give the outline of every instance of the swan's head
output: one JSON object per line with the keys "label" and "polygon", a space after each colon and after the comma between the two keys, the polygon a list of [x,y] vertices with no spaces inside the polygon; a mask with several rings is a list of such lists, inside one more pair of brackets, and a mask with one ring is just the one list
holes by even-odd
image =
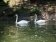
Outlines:
{"label": "swan's head", "polygon": [[16,19],[18,19],[18,15],[16,13],[15,15]]}
{"label": "swan's head", "polygon": [[17,17],[19,15],[16,14],[15,16]]}

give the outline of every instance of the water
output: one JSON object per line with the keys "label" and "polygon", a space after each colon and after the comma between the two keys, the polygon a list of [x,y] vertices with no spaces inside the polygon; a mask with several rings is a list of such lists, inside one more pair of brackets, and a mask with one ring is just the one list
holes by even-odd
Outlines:
{"label": "water", "polygon": [[1,21],[0,24],[0,42],[56,42],[56,25],[55,24],[56,22],[51,21],[53,22],[47,22],[47,25],[42,26],[34,25],[34,23],[30,23],[28,26],[24,27],[19,27],[21,26],[16,27],[15,25],[15,21],[3,21],[5,22]]}

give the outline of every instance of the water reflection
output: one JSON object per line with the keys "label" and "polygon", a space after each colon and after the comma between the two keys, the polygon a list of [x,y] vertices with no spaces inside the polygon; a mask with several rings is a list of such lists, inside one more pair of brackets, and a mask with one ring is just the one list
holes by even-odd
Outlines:
{"label": "water reflection", "polygon": [[[13,24],[10,23],[0,23],[0,42],[56,42],[56,25],[54,25],[56,22],[52,21],[54,22],[47,22],[47,25],[43,25],[43,26],[36,25],[32,22],[30,22],[28,26],[24,27],[19,27],[21,26],[16,27],[14,22]],[[5,24],[5,25],[4,26],[4,24]]]}

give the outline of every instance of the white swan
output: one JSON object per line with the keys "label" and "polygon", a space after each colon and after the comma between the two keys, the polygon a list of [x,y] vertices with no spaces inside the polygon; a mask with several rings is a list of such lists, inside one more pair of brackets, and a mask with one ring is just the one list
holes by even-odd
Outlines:
{"label": "white swan", "polygon": [[41,20],[43,19],[37,20],[37,15],[35,13],[35,18],[34,23],[40,25],[45,25],[47,20]]}
{"label": "white swan", "polygon": [[30,21],[22,20],[18,22],[17,23],[18,17],[17,13],[16,16],[16,28],[18,23],[20,27],[21,26],[27,26],[29,22]]}

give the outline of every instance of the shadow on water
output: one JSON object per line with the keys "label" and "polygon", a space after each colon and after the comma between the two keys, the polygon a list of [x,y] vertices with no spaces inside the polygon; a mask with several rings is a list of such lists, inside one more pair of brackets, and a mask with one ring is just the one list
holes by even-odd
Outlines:
{"label": "shadow on water", "polygon": [[[34,24],[33,21],[29,23],[29,25],[25,27],[19,27],[21,26],[16,27],[15,25],[15,21],[14,20],[8,21],[10,20],[1,20],[0,23],[0,42],[56,42],[56,26],[55,24],[54,26],[55,22],[49,22],[47,23],[48,25],[39,26]],[[50,24],[51,24],[51,25],[50,26]],[[53,25],[52,26],[52,24],[53,24]]]}

